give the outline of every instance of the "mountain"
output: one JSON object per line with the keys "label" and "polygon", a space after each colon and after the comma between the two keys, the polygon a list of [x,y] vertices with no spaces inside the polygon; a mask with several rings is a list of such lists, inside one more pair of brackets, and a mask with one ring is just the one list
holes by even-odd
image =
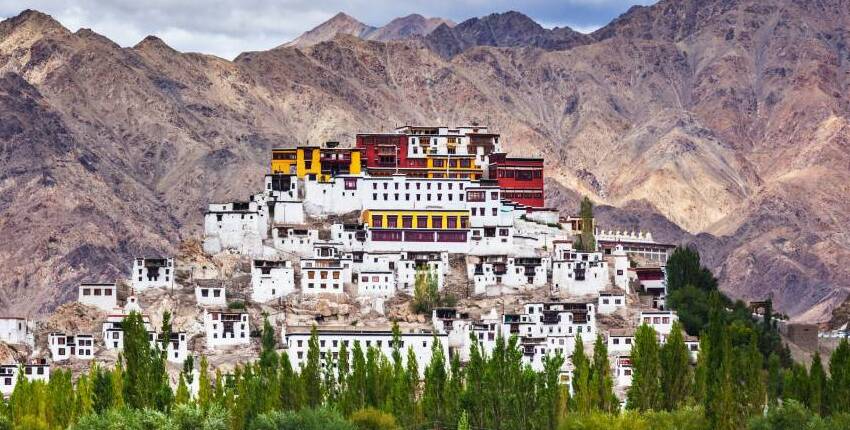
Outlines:
{"label": "mountain", "polygon": [[339,35],[351,35],[365,40],[388,41],[426,35],[439,26],[444,25],[450,27],[455,25],[452,21],[439,18],[426,18],[418,14],[413,14],[395,19],[382,27],[374,27],[367,25],[344,13],[340,12],[329,20],[306,32],[294,40],[283,45],[304,48],[323,42],[328,41]]}
{"label": "mountain", "polygon": [[[341,33],[311,45],[240,54],[233,62],[211,56],[176,52],[154,36],[126,49],[87,29],[72,33],[47,16],[30,10],[0,23],[0,237],[21,239],[0,241],[0,310],[44,313],[73,294],[75,283],[82,279],[106,281],[128,270],[132,256],[172,251],[180,240],[198,236],[206,203],[243,197],[259,188],[271,147],[332,140],[351,143],[355,132],[387,129],[402,123],[487,123],[501,134],[510,153],[547,157],[547,201],[567,213],[575,212],[578,195],[587,194],[597,203],[600,222],[606,227],[652,229],[661,240],[694,244],[721,279],[721,288],[742,300],[773,297],[776,308],[804,321],[825,321],[846,298],[850,278],[850,112],[850,16],[847,0],[664,0],[652,6],[634,8],[591,35],[578,36],[573,42],[511,13],[466,21],[454,27],[439,25],[427,36],[381,42]],[[433,39],[453,37],[458,48],[445,49]]]}
{"label": "mountain", "polygon": [[591,42],[592,38],[567,27],[557,28],[550,30],[546,29],[527,16],[515,11],[510,11],[503,13],[496,13],[480,18],[472,18],[461,23],[454,27],[446,26],[440,26],[426,36],[427,43],[431,48],[445,57],[449,58],[472,47],[479,46],[508,47],[535,47],[547,50],[563,50]]}

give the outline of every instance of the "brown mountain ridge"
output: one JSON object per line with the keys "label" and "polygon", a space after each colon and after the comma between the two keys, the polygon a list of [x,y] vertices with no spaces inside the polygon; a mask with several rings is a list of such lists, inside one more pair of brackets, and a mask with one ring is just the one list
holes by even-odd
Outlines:
{"label": "brown mountain ridge", "polygon": [[[381,42],[341,33],[307,46],[284,46],[268,51],[244,53],[231,62],[210,55],[179,53],[154,37],[126,49],[88,30],[69,31],[47,15],[30,10],[0,23],[0,266],[0,309],[19,314],[46,312],[73,295],[74,284],[82,280],[109,280],[126,271],[132,256],[172,251],[181,239],[199,235],[203,210],[208,201],[241,198],[257,188],[271,147],[329,140],[352,141],[354,132],[385,130],[397,124],[483,122],[500,131],[510,152],[546,156],[549,203],[572,213],[578,195],[587,194],[600,204],[599,219],[608,227],[652,229],[660,239],[697,244],[731,295],[746,299],[773,297],[778,309],[807,321],[829,320],[831,309],[845,300],[850,279],[850,204],[846,198],[850,187],[850,11],[849,0],[664,0],[653,6],[636,7],[591,35],[533,28],[524,18],[512,15],[491,21],[488,35],[477,30],[474,22],[436,28],[428,34]],[[458,44],[445,46],[432,40],[439,30]]]}

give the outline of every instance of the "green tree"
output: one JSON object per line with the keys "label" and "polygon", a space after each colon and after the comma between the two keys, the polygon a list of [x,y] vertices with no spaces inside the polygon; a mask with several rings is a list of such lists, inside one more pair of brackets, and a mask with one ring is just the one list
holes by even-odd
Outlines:
{"label": "green tree", "polygon": [[470,430],[470,425],[468,415],[466,411],[463,411],[458,422],[457,426],[457,430]]}
{"label": "green tree", "polygon": [[771,353],[768,360],[767,392],[769,402],[771,406],[775,406],[782,395],[783,389],[783,375],[780,360],[777,354]]}
{"label": "green tree", "polygon": [[571,399],[572,410],[582,414],[588,413],[593,409],[594,396],[594,392],[591,386],[591,369],[589,360],[584,351],[584,347],[581,334],[577,334],[575,341],[575,347],[571,359],[573,370],[572,384],[573,392]]}
{"label": "green tree", "polygon": [[445,427],[447,423],[446,419],[449,407],[446,402],[445,396],[448,377],[445,358],[441,344],[435,336],[432,345],[432,355],[431,360],[425,371],[425,378],[422,401],[424,415],[430,427],[437,428]]}
{"label": "green tree", "polygon": [[321,359],[317,329],[313,326],[310,337],[308,341],[308,348],[306,361],[301,371],[302,384],[305,390],[305,402],[308,407],[316,408],[322,404],[322,396]]}
{"label": "green tree", "polygon": [[278,358],[276,350],[276,341],[274,329],[268,319],[268,315],[264,315],[263,327],[261,341],[261,347],[262,347],[259,361],[260,367],[267,372],[273,372],[276,370],[278,363]]}
{"label": "green tree", "polygon": [[156,400],[158,396],[159,382],[157,373],[154,367],[154,359],[156,352],[151,350],[148,333],[141,315],[134,311],[124,318],[122,322],[123,336],[124,382],[123,380],[124,400],[129,407],[140,409],[157,407]]}
{"label": "green tree", "polygon": [[429,315],[435,307],[440,306],[441,301],[438,289],[438,276],[432,269],[431,271],[425,265],[417,267],[414,280],[414,297],[411,303],[411,309],[414,313]]}
{"label": "green tree", "polygon": [[189,403],[190,399],[190,394],[183,375],[182,372],[179,376],[179,381],[178,386],[176,391],[174,403],[178,405],[185,404]]}
{"label": "green tree", "polygon": [[591,378],[590,382],[593,399],[593,409],[600,410],[606,412],[613,412],[619,407],[619,403],[613,391],[613,382],[611,366],[608,357],[608,353],[607,346],[601,334],[598,334],[594,343],[593,362],[591,369]]}
{"label": "green tree", "polygon": [[850,413],[850,346],[846,338],[841,340],[838,346],[833,352],[830,358],[829,365],[830,376],[828,402],[828,410],[831,414],[846,413]]}
{"label": "green tree", "polygon": [[596,250],[596,246],[594,232],[594,227],[593,204],[589,198],[586,195],[582,200],[580,204],[581,231],[579,237],[577,249],[587,252],[592,252]]}
{"label": "green tree", "polygon": [[660,365],[658,340],[655,330],[646,324],[642,324],[635,333],[635,341],[631,351],[632,372],[632,384],[628,391],[627,398],[627,408],[641,411],[654,410],[660,410],[662,395],[660,381]]}
{"label": "green tree", "polygon": [[208,361],[205,355],[202,355],[201,358],[198,379],[198,390],[197,401],[202,410],[206,411],[211,405],[213,398],[212,387],[209,376],[209,370]]}
{"label": "green tree", "polygon": [[691,393],[692,383],[692,377],[690,369],[690,355],[684,340],[681,324],[677,321],[673,325],[672,330],[665,343],[661,348],[660,353],[661,367],[660,384],[662,388],[662,405],[667,411],[672,411],[685,405]]}
{"label": "green tree", "polygon": [[374,408],[367,408],[356,411],[349,419],[358,430],[396,430],[400,428],[393,415]]}
{"label": "green tree", "polygon": [[827,377],[821,361],[820,354],[816,352],[813,357],[812,363],[810,368],[809,377],[810,382],[809,389],[809,408],[815,413],[821,415],[826,415],[826,391],[828,387]]}

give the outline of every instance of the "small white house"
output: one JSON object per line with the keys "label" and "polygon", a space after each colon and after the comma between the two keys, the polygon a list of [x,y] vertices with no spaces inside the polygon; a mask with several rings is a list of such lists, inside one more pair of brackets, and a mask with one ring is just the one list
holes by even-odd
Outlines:
{"label": "small white house", "polygon": [[626,307],[626,298],[625,293],[617,290],[602,290],[599,295],[597,311],[598,309],[599,314],[606,315],[611,314]]}
{"label": "small white house", "polygon": [[639,323],[648,325],[654,329],[658,335],[665,336],[665,337],[671,333],[673,324],[678,318],[674,311],[656,311],[641,311],[640,316]]}
{"label": "small white house", "polygon": [[318,242],[318,230],[314,229],[309,229],[302,226],[277,226],[272,229],[273,247],[278,250],[284,252],[293,253],[303,257],[307,257],[312,255],[314,243]]}
{"label": "small white house", "polygon": [[552,280],[553,288],[557,291],[564,291],[573,295],[595,295],[608,286],[610,281],[607,263],[603,260],[602,253],[596,252],[588,253],[569,250],[562,255],[563,259],[556,257],[552,263]]}
{"label": "small white house", "polygon": [[133,262],[131,281],[132,288],[137,291],[141,291],[151,288],[158,288],[171,289],[174,285],[174,258],[136,258]]}
{"label": "small white house", "polygon": [[84,304],[97,307],[106,312],[112,312],[117,306],[117,286],[113,283],[82,283],[79,288],[79,292],[78,301]]}
{"label": "small white house", "polygon": [[614,380],[615,387],[620,388],[629,388],[632,384],[632,365],[630,356],[618,356],[615,361]]}
{"label": "small white house", "polygon": [[85,334],[77,335],[67,335],[63,333],[50,333],[48,336],[48,344],[51,354],[52,361],[62,361],[70,359],[89,360],[94,357],[94,339],[92,335]]}
{"label": "small white house", "polygon": [[[114,314],[108,315],[102,326],[102,333],[105,349],[123,349],[123,339],[124,333],[122,324],[126,315],[122,314]],[[142,315],[143,324],[149,336],[149,340],[156,341],[156,333],[153,329],[148,315]]]}
{"label": "small white house", "polygon": [[26,319],[21,317],[0,317],[0,341],[9,344],[22,344],[33,345],[34,341],[33,333],[30,326],[30,322]]}
{"label": "small white house", "polygon": [[612,329],[608,331],[607,344],[607,349],[609,354],[630,355],[632,346],[634,342],[634,330],[628,329]]}
{"label": "small white house", "polygon": [[325,258],[301,259],[301,290],[303,294],[311,294],[328,293],[341,294],[345,292],[344,285],[352,280],[352,268],[353,262],[349,259]]}
{"label": "small white house", "polygon": [[206,335],[207,347],[212,348],[221,346],[240,345],[244,345],[250,343],[250,333],[248,313],[235,310],[205,310],[204,315],[204,326]]}
{"label": "small white house", "polygon": [[282,297],[287,296],[295,290],[294,272],[291,261],[280,261],[260,260],[254,259],[252,265],[251,279],[252,285],[252,301],[257,302],[265,302]]}
{"label": "small white house", "polygon": [[367,296],[388,298],[394,295],[396,287],[395,274],[390,271],[361,271],[357,277],[358,281],[357,291],[359,296]]}
{"label": "small white house", "polygon": [[50,367],[44,359],[36,359],[22,365],[16,364],[0,365],[0,393],[5,397],[10,396],[14,390],[18,378],[19,372],[23,371],[24,377],[31,382],[38,381],[49,382],[50,371]]}
{"label": "small white house", "polygon": [[226,306],[227,302],[226,295],[226,290],[223,284],[215,281],[209,282],[203,282],[199,281],[195,288],[195,293],[196,301],[199,305],[206,306]]}
{"label": "small white house", "polygon": [[182,364],[188,356],[188,343],[187,332],[171,332],[170,339],[167,345],[167,360],[173,363]]}

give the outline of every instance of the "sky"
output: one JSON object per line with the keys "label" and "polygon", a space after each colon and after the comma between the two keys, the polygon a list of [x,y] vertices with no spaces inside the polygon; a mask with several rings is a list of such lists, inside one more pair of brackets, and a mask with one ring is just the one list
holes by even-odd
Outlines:
{"label": "sky", "polygon": [[568,26],[578,31],[589,32],[603,26],[635,4],[651,4],[652,0],[437,0],[417,1],[393,0],[34,0],[30,1],[0,1],[0,18],[13,17],[28,7],[51,15],[69,29],[89,28],[124,46],[133,46],[148,35],[156,35],[178,51],[207,53],[230,59],[242,52],[269,49],[291,40],[342,11],[369,25],[382,26],[394,18],[416,13],[429,17],[440,17],[459,22],[472,17],[513,10],[526,14],[545,27]]}

